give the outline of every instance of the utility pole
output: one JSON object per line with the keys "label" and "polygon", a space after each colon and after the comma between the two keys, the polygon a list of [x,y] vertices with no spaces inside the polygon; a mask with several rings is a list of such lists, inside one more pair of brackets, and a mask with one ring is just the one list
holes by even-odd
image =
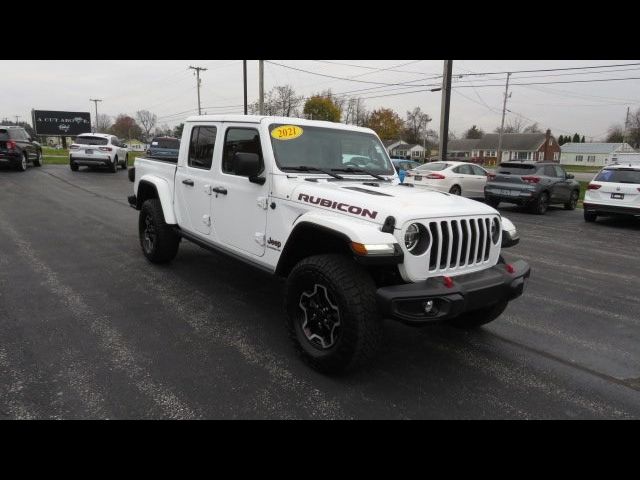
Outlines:
{"label": "utility pole", "polygon": [[246,115],[248,114],[247,93],[247,61],[243,59],[243,72],[244,94],[244,114]]}
{"label": "utility pole", "polygon": [[441,109],[440,134],[440,157],[442,161],[446,161],[448,142],[449,120],[451,89],[452,60],[444,60],[443,76]]}
{"label": "utility pole", "polygon": [[18,125],[18,121],[20,117],[20,116],[17,115],[15,116],[16,120],[16,125]]}
{"label": "utility pole", "polygon": [[264,61],[259,59],[259,114],[264,116]]}
{"label": "utility pole", "polygon": [[97,133],[98,127],[98,114],[97,103],[102,101],[102,99],[90,99],[90,101],[94,102],[95,106],[95,129],[93,133]]}
{"label": "utility pole", "polygon": [[201,111],[200,92],[200,87],[201,83],[200,76],[200,71],[204,71],[208,70],[207,68],[190,66],[187,68],[194,70],[197,77],[197,87],[198,109],[198,115],[201,115]]}
{"label": "utility pole", "polygon": [[504,96],[502,116],[500,132],[499,133],[499,140],[497,154],[497,163],[499,164],[502,160],[502,143],[503,137],[504,123],[506,108],[507,99],[510,95],[508,94],[509,80],[511,73],[509,72],[507,73],[506,86]]}

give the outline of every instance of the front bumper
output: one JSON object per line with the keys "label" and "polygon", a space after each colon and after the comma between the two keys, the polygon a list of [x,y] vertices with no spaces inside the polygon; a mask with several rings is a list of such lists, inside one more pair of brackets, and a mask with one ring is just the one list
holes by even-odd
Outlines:
{"label": "front bumper", "polygon": [[640,216],[640,207],[633,207],[617,205],[612,205],[592,203],[583,203],[583,207],[586,212],[599,214],[604,215],[621,215]]}
{"label": "front bumper", "polygon": [[[499,264],[485,270],[451,278],[452,286],[446,287],[443,276],[430,278],[423,282],[383,287],[377,290],[378,307],[384,317],[401,321],[408,324],[418,325],[435,321],[451,319],[463,313],[481,309],[503,301],[511,301],[523,293],[525,281],[530,275],[530,266],[525,262],[520,260],[510,264],[514,273],[509,273],[507,264]],[[430,313],[425,313],[425,305],[429,300],[433,300],[433,307]]]}

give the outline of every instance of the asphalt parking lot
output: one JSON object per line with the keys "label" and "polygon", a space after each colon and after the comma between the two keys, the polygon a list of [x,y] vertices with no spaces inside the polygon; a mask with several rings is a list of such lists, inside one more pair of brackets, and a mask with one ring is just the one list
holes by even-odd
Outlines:
{"label": "asphalt parking lot", "polygon": [[125,172],[70,171],[68,167],[51,165],[20,172],[0,170],[0,419],[33,418],[225,418],[383,418],[388,419],[501,418],[640,418],[640,241],[640,221],[604,219],[586,225],[581,210],[570,212],[552,207],[546,216],[534,216],[511,207],[499,208],[520,229],[521,244],[504,252],[507,259],[523,258],[532,265],[532,275],[524,295],[509,306],[503,317],[475,332],[462,332],[441,324],[415,329],[387,321],[385,348],[371,367],[338,377],[326,377],[311,370],[298,360],[285,334],[281,282],[246,265],[184,242],[175,261],[167,267],[149,264],[141,253],[137,236],[137,213],[125,201],[132,188]]}

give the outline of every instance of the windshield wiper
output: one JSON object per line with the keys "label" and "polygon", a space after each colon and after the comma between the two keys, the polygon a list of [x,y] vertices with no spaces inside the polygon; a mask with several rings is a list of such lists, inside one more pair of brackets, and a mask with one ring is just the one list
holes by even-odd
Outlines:
{"label": "windshield wiper", "polygon": [[284,170],[306,171],[318,171],[324,173],[333,177],[341,180],[345,178],[340,175],[336,174],[330,171],[316,167],[306,166],[303,165],[299,166],[288,166],[280,168]]}
{"label": "windshield wiper", "polygon": [[380,175],[374,173],[368,170],[360,168],[346,167],[344,168],[334,168],[330,170],[334,171],[338,171],[350,173],[364,173],[369,175],[377,179],[385,181],[387,180],[386,178]]}

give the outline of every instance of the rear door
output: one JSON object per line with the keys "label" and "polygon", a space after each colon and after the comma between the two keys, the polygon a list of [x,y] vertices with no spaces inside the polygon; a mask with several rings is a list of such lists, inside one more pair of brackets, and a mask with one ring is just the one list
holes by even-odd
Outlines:
{"label": "rear door", "polygon": [[564,203],[569,202],[572,191],[572,182],[566,178],[566,171],[561,167],[557,165],[553,166],[557,180],[556,187],[557,194],[559,202]]}
{"label": "rear door", "polygon": [[262,163],[262,176],[268,178],[264,161],[262,141],[269,141],[261,137],[258,125],[223,123],[224,130],[222,155],[215,167],[215,181],[213,182],[212,211],[213,220],[221,243],[258,256],[264,256],[269,180],[262,185],[250,182],[248,178],[236,174],[233,157],[236,152],[254,153],[258,155]]}
{"label": "rear door", "polygon": [[469,164],[463,164],[455,167],[451,169],[452,175],[451,184],[459,184],[461,188],[462,196],[469,197],[473,197],[475,194],[473,182],[473,178],[472,171]]}
{"label": "rear door", "polygon": [[470,165],[470,167],[472,172],[473,192],[476,198],[484,197],[484,188],[486,184],[487,178],[487,172],[482,168],[476,165]]}
{"label": "rear door", "polygon": [[214,152],[217,142],[217,137],[219,130],[219,124],[192,125],[189,135],[189,143],[184,162],[179,162],[176,172],[175,181],[175,194],[176,198],[175,207],[179,216],[181,228],[201,236],[212,236],[211,203],[212,167]]}

